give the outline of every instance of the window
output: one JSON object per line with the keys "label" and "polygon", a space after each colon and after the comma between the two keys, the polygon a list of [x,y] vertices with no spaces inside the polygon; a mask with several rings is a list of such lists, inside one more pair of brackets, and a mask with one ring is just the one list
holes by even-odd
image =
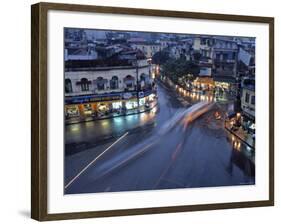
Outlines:
{"label": "window", "polygon": [[255,95],[252,95],[251,98],[251,104],[254,105],[255,105]]}
{"label": "window", "polygon": [[220,58],[220,53],[216,53],[216,59],[219,60]]}
{"label": "window", "polygon": [[102,78],[103,77],[98,77],[97,80],[97,89],[100,90],[104,90],[105,88],[105,84],[107,80]]}
{"label": "window", "polygon": [[130,76],[132,75],[128,75],[124,78],[124,82],[126,86],[126,88],[132,88],[134,84],[134,79],[135,81],[134,77]]}
{"label": "window", "polygon": [[147,79],[147,77],[146,79],[147,75],[143,73],[142,73],[140,77],[140,81],[144,81],[144,83]]}
{"label": "window", "polygon": [[131,82],[127,82],[126,86],[128,87],[126,88],[132,88],[133,87],[133,83]]}
{"label": "window", "polygon": [[89,79],[83,78],[81,80],[81,91],[89,91],[89,83],[91,83],[87,80]]}
{"label": "window", "polygon": [[72,91],[72,84],[70,79],[65,79],[65,93],[71,93]]}
{"label": "window", "polygon": [[249,93],[246,92],[245,97],[245,102],[248,103],[249,103],[249,99],[250,97]]}
{"label": "window", "polygon": [[228,59],[228,55],[229,54],[225,53],[223,55],[223,60],[227,60]]}
{"label": "window", "polygon": [[113,76],[111,80],[110,81],[110,89],[118,89],[118,77],[117,76]]}

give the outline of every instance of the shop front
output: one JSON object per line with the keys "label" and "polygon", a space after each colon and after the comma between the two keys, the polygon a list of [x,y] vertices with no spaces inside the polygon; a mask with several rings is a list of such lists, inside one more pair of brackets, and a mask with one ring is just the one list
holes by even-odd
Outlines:
{"label": "shop front", "polygon": [[69,121],[71,123],[76,121],[79,122],[85,120],[92,120],[97,119],[108,118],[122,115],[126,115],[136,113],[143,112],[152,108],[152,104],[156,105],[157,98],[156,94],[152,91],[148,92],[142,92],[142,94],[136,95],[139,93],[135,92],[115,93],[113,94],[85,96],[70,97],[66,98],[65,103],[65,115],[66,121]]}
{"label": "shop front", "polygon": [[216,88],[224,90],[228,91],[226,90],[230,90],[230,84],[226,82],[223,82],[215,81],[215,84]]}
{"label": "shop front", "polygon": [[249,133],[254,134],[255,132],[255,117],[251,115],[251,114],[244,111],[242,113],[242,125],[243,129]]}
{"label": "shop front", "polygon": [[112,103],[112,107],[111,105],[113,115],[118,115],[122,114],[123,111],[122,100],[118,101],[113,101]]}
{"label": "shop front", "polygon": [[80,116],[79,109],[78,105],[66,105],[65,108],[65,115],[66,119],[68,119],[78,117]]}
{"label": "shop front", "polygon": [[214,76],[215,86],[215,90],[217,95],[222,95],[235,96],[237,93],[237,82],[235,78],[236,77],[230,76],[216,76],[215,78]]}
{"label": "shop front", "polygon": [[100,117],[109,116],[109,117],[121,115],[123,111],[122,100],[117,100],[119,101],[109,101],[99,102],[98,105],[98,116]]}
{"label": "shop front", "polygon": [[128,110],[134,110],[138,108],[138,104],[137,99],[132,99],[128,100],[124,102],[125,104],[125,108]]}
{"label": "shop front", "polygon": [[93,112],[92,105],[90,104],[82,104],[78,106],[82,109],[79,110],[83,112],[81,113],[86,117],[92,116]]}
{"label": "shop front", "polygon": [[99,117],[108,116],[110,112],[110,103],[108,102],[101,102],[97,103],[97,117]]}
{"label": "shop front", "polygon": [[213,89],[215,84],[214,83],[213,78],[211,77],[197,77],[192,83],[193,87],[194,87],[199,90],[208,91]]}

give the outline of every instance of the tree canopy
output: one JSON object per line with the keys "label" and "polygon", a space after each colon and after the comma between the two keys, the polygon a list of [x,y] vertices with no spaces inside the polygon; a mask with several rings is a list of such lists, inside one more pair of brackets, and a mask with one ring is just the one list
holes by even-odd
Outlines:
{"label": "tree canopy", "polygon": [[172,80],[176,82],[178,81],[178,79],[188,74],[198,75],[200,71],[200,70],[199,66],[195,63],[191,61],[188,61],[183,58],[178,58],[180,59],[171,59],[164,64],[163,64],[162,68],[163,74],[170,78]]}
{"label": "tree canopy", "polygon": [[169,54],[169,52],[167,51],[158,51],[160,52],[156,52],[153,56],[152,59],[152,63],[155,64],[159,64],[161,65],[165,63],[170,59]]}

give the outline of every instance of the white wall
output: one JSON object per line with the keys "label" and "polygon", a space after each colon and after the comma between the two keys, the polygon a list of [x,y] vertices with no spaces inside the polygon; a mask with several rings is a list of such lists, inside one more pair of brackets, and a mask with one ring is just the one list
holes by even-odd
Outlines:
{"label": "white wall", "polygon": [[[30,214],[30,5],[37,1],[25,0],[2,1],[1,8],[1,33],[0,37],[1,49],[1,96],[1,107],[0,114],[1,121],[0,148],[2,152],[0,156],[1,160],[0,165],[1,169],[0,202],[1,209],[0,222],[4,223],[27,224],[36,222],[28,218]],[[57,222],[52,223],[95,223],[99,224],[106,223],[135,223],[190,223],[194,224],[223,223],[233,224],[242,223],[280,223],[281,218],[280,173],[281,168],[280,161],[281,155],[280,151],[281,147],[280,143],[280,118],[276,115],[280,114],[280,101],[275,103],[276,113],[275,121],[276,130],[276,207],[263,208],[237,209],[186,213],[123,217],[107,218]],[[155,0],[94,0],[90,1],[84,0],[64,0],[72,3],[106,5],[129,7],[158,8],[162,9],[209,12],[253,15],[276,16],[276,25],[275,29],[276,37],[275,50],[276,62],[281,61],[280,54],[280,18],[281,20],[279,1],[273,0],[260,0],[252,1],[238,0],[232,1],[210,0],[175,0],[171,1]],[[280,63],[276,63],[275,75],[275,83],[281,83],[280,74]],[[280,89],[276,91],[275,99],[280,99],[281,94]],[[63,2],[63,0],[56,0],[58,2]]]}
{"label": "white wall", "polygon": [[[107,87],[110,87],[110,81],[114,75],[118,77],[118,82],[119,88],[114,91],[117,92],[123,91],[126,86],[125,82],[124,84],[124,78],[126,78],[126,76],[130,75],[135,78],[134,80],[134,84],[132,85],[136,85],[137,81],[137,73],[135,68],[130,68],[124,69],[126,68],[122,69],[101,70],[89,71],[73,71],[65,72],[65,78],[69,78],[71,80],[73,92],[66,95],[68,96],[88,94],[92,94],[98,92],[99,93],[112,92],[112,89],[105,89],[105,91],[98,91],[96,86],[92,85],[91,83],[89,90],[91,90],[87,93],[81,91],[81,87],[80,85],[76,85],[76,82],[81,80],[82,78],[86,78],[90,81],[96,80],[99,77],[101,77],[108,80]],[[138,71],[140,77],[142,73],[143,74],[149,75],[149,66],[145,66],[147,67],[140,67]]]}

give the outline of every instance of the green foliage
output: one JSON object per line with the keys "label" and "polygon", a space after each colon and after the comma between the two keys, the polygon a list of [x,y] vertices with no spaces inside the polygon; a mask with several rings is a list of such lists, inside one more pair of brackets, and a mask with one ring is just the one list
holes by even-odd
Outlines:
{"label": "green foliage", "polygon": [[169,54],[169,52],[167,51],[160,51],[156,53],[155,53],[152,58],[152,62],[153,64],[157,64],[161,65],[165,63],[170,59]]}
{"label": "green foliage", "polygon": [[195,76],[199,74],[200,70],[199,66],[195,63],[191,61],[187,61],[183,58],[178,58],[180,59],[172,59],[168,60],[164,65],[163,63],[162,70],[163,74],[170,78],[172,81],[177,82],[179,78],[181,78],[187,75],[187,74],[191,74]]}

